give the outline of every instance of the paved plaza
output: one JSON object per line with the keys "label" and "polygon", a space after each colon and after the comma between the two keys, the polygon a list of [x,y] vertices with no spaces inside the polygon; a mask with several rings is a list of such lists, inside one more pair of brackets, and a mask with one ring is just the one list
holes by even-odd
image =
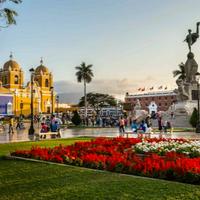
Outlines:
{"label": "paved plaza", "polygon": [[[81,129],[77,128],[73,129],[63,129],[62,131],[61,138],[83,137],[116,137],[120,136],[119,130],[116,126],[116,128],[85,128]],[[30,136],[28,134],[28,129],[29,125],[27,123],[26,125],[26,129],[22,130],[16,130],[15,129],[14,134],[9,134],[7,128],[5,131],[1,131],[0,134],[0,143],[18,142],[27,141],[31,141],[36,140],[36,137]],[[173,132],[172,134],[168,133],[164,133],[163,132],[162,137],[167,138],[179,138],[196,139],[200,139],[200,134],[198,134],[194,132]],[[135,138],[139,136],[136,134],[132,134],[130,129],[128,128],[125,130],[129,133],[128,137],[131,137]],[[160,133],[156,132],[150,135],[150,137],[160,137]],[[35,127],[35,132],[38,133],[39,129],[37,125]],[[126,134],[123,136],[126,137]],[[50,139],[50,137],[48,138],[46,139]]]}

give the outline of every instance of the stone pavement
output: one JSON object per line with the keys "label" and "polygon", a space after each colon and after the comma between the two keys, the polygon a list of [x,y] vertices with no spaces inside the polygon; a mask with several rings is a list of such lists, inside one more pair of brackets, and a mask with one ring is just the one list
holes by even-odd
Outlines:
{"label": "stone pavement", "polygon": [[[183,115],[175,116],[174,118],[170,118],[172,117],[168,115],[165,115],[163,117],[162,116],[163,122],[168,121],[170,121],[171,122],[173,127],[181,128],[186,127],[191,127],[191,124],[190,126],[189,121],[188,117],[187,117]],[[158,123],[157,119],[153,120],[152,119],[152,123],[153,127],[158,127]]]}
{"label": "stone pavement", "polygon": [[[120,134],[118,128],[86,128],[84,129],[67,129],[62,132],[62,138],[82,137],[84,136],[93,137],[116,137],[120,136]],[[8,134],[7,132],[3,133],[0,133],[0,143],[18,142],[23,141],[31,141],[35,139],[36,138],[30,137],[28,135],[28,129],[20,131],[15,131],[14,134]],[[162,137],[169,138],[179,138],[196,139],[200,139],[200,134],[197,134],[193,132],[175,132],[171,134],[170,133],[164,134],[162,134]],[[151,138],[156,137],[160,137],[160,135],[159,133],[155,133],[151,135]],[[129,137],[132,137],[135,138],[139,136],[136,134],[130,134]],[[129,131],[131,130],[126,130]]]}

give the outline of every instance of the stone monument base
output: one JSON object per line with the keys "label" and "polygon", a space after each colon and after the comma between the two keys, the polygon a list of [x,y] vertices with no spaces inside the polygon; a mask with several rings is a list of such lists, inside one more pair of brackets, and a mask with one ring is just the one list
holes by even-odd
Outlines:
{"label": "stone monument base", "polygon": [[191,116],[192,113],[194,108],[196,107],[197,109],[197,101],[190,100],[192,101],[187,100],[187,101],[178,102],[175,104],[174,105],[174,112],[175,116]]}
{"label": "stone monument base", "polygon": [[148,112],[144,110],[135,110],[134,120],[135,118],[139,124],[142,120],[145,120],[148,115]]}

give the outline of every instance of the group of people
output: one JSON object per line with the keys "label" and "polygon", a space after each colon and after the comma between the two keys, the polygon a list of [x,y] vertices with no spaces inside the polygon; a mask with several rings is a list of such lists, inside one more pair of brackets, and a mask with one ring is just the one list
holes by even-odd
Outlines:
{"label": "group of people", "polygon": [[[54,132],[58,132],[60,129],[60,125],[62,124],[62,120],[60,118],[56,118],[55,115],[50,116],[46,116],[41,118],[38,123],[38,124],[42,125],[39,127],[41,127],[40,132],[45,133],[50,132],[48,131]],[[15,126],[16,126],[16,130],[20,130],[25,129],[24,122],[23,124],[23,119],[19,118],[18,117],[17,122],[14,117],[10,117],[8,125],[8,133],[13,135]]]}
{"label": "group of people", "polygon": [[[144,120],[143,119],[140,123],[135,120],[137,119],[131,120],[130,125],[130,127],[133,133],[145,133],[149,132],[148,133],[152,131],[151,125],[152,127],[151,121],[149,116]],[[125,131],[125,127],[126,129],[128,122],[127,124],[127,119],[122,117],[119,120],[119,132],[123,134]]]}
{"label": "group of people", "polygon": [[161,134],[162,132],[167,133],[169,129],[169,131],[171,134],[173,131],[172,123],[168,120],[163,121],[162,117],[160,116],[157,118],[158,122],[158,128]]}
{"label": "group of people", "polygon": [[[146,118],[142,120],[134,119],[129,122],[132,133],[137,133],[138,135],[145,134],[152,134],[155,129],[153,131],[152,124],[152,120],[150,116],[147,116]],[[159,116],[157,117],[158,123],[158,129],[161,135],[163,133],[168,133],[168,132],[172,133],[173,131],[172,123],[168,120],[166,120],[164,121],[161,116]],[[126,127],[128,127],[127,124],[127,119],[123,117],[120,117],[119,122],[119,131],[122,136],[125,132]]]}
{"label": "group of people", "polygon": [[42,118],[41,123],[41,131],[39,132],[45,133],[50,131],[52,132],[56,132],[60,130],[60,126],[62,123],[62,121],[58,118],[55,117],[55,115],[50,116],[52,117],[47,116]]}
{"label": "group of people", "polygon": [[[8,133],[11,134],[12,133],[13,135],[14,131],[15,121],[14,117],[10,117],[9,122]],[[17,118],[16,126],[16,130],[20,130],[25,129],[24,122],[23,124],[23,119],[21,118]]]}

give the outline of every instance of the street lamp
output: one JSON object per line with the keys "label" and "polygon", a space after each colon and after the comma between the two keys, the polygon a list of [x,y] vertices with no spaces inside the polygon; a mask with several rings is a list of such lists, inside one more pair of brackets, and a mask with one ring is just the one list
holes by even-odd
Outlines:
{"label": "street lamp", "polygon": [[22,113],[23,105],[23,101],[21,99],[20,106],[21,113],[20,114],[22,119]]}
{"label": "street lamp", "polygon": [[57,94],[56,98],[57,108],[57,116],[58,118],[59,111],[58,110],[59,100],[59,96]]}
{"label": "street lamp", "polygon": [[55,88],[51,86],[50,88],[51,94],[51,116],[53,116],[53,102],[54,104],[53,99],[53,89]]}
{"label": "street lamp", "polygon": [[35,130],[34,129],[33,123],[34,119],[33,112],[33,83],[34,71],[35,71],[32,67],[29,71],[31,74],[31,107],[30,105],[31,109],[31,124],[29,130],[29,135],[34,135]]}
{"label": "street lamp", "polygon": [[199,97],[199,85],[200,73],[197,72],[196,76],[197,84],[197,107],[198,105],[197,109],[197,113],[198,111],[197,116],[197,122],[196,129],[196,133],[200,133],[200,112],[199,114],[200,110],[200,106],[199,103],[200,105],[199,100],[200,100]]}

